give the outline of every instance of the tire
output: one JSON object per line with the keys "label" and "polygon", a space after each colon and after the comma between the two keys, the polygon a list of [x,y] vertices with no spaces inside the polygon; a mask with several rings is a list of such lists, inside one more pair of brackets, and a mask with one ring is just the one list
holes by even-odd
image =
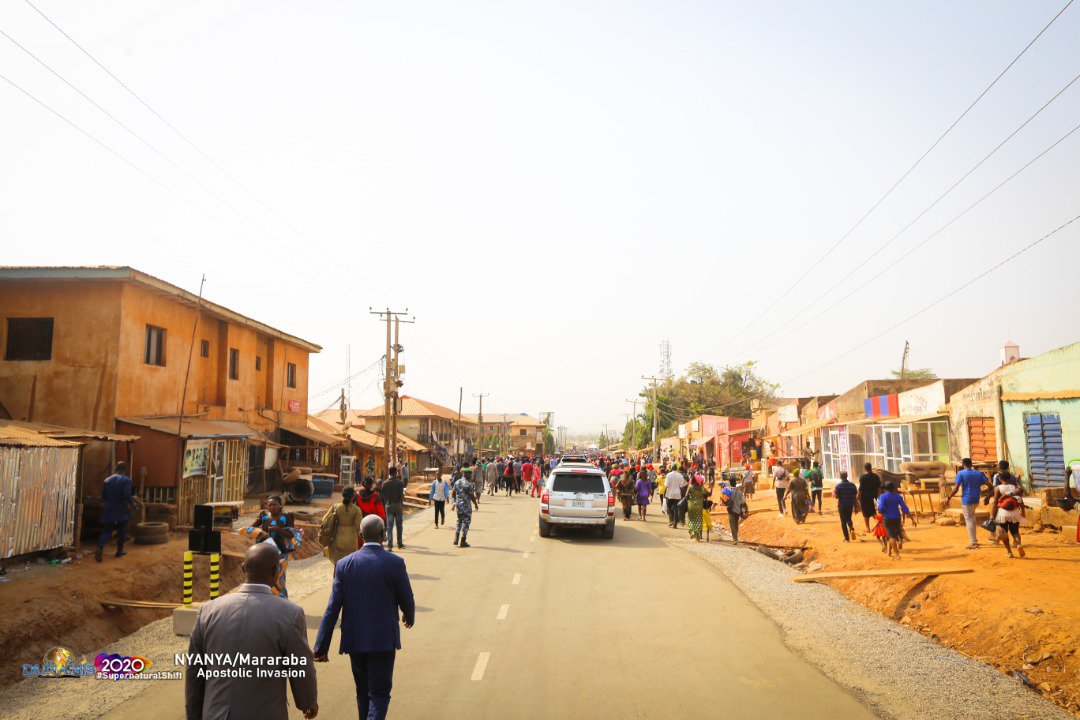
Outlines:
{"label": "tire", "polygon": [[149,537],[168,536],[169,528],[168,524],[163,522],[146,522],[136,524],[131,531],[132,537]]}
{"label": "tire", "polygon": [[540,537],[544,538],[548,538],[551,536],[552,532],[551,524],[544,521],[541,518],[538,522],[539,526],[538,532]]}
{"label": "tire", "polygon": [[613,539],[615,530],[615,524],[616,523],[612,522],[605,525],[601,532],[601,536],[605,539]]}
{"label": "tire", "polygon": [[134,539],[134,543],[140,545],[148,545],[163,544],[167,542],[169,538],[167,533],[163,535],[135,536]]}

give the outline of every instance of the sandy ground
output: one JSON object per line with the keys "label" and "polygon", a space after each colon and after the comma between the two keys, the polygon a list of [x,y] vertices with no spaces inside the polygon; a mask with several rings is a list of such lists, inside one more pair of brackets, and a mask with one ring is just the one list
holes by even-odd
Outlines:
{"label": "sandy ground", "polygon": [[926,515],[917,527],[906,526],[911,538],[900,561],[890,561],[872,536],[861,534],[864,526],[861,516],[855,518],[860,540],[844,544],[834,500],[825,496],[824,515],[811,514],[805,524],[798,526],[788,517],[779,518],[772,489],[759,490],[750,506],[757,511],[744,523],[741,539],[776,544],[809,545],[808,560],[821,562],[825,571],[835,570],[930,566],[974,568],[975,573],[931,578],[889,578],[834,580],[828,583],[852,599],[894,621],[1006,673],[1018,670],[1030,681],[1034,690],[1075,713],[1080,711],[1080,547],[1069,533],[1023,531],[1028,558],[1007,559],[1003,548],[988,542],[988,532],[979,529],[981,549],[968,552],[966,527],[934,525]]}

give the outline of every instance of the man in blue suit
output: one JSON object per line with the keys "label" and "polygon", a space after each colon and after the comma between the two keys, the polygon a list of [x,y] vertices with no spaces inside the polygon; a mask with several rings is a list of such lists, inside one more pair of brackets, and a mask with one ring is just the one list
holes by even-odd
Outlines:
{"label": "man in blue suit", "polygon": [[117,533],[117,550],[114,557],[119,558],[127,554],[124,548],[132,508],[140,501],[132,495],[132,481],[128,474],[128,464],[122,461],[116,464],[116,472],[104,481],[102,492],[104,507],[100,519],[103,529],[93,556],[98,563],[102,562],[104,548],[113,533]]}
{"label": "man in blue suit", "polygon": [[342,613],[340,653],[350,655],[360,719],[381,720],[387,716],[396,651],[401,648],[397,611],[401,610],[401,619],[407,629],[414,625],[415,604],[404,560],[383,548],[386,535],[385,524],[377,515],[369,515],[361,521],[362,548],[337,562],[330,599],[318,632],[314,649],[315,662],[327,662],[329,646],[338,617]]}

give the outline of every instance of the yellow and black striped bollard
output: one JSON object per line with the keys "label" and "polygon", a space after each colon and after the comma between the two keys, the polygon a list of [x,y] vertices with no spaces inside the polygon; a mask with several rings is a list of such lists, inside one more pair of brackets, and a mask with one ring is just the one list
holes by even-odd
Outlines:
{"label": "yellow and black striped bollard", "polygon": [[187,550],[184,554],[184,568],[183,591],[183,605],[190,606],[193,600],[193,577],[194,553]]}
{"label": "yellow and black striped bollard", "polygon": [[211,600],[219,597],[219,570],[220,556],[217,552],[210,554],[210,591],[209,595]]}

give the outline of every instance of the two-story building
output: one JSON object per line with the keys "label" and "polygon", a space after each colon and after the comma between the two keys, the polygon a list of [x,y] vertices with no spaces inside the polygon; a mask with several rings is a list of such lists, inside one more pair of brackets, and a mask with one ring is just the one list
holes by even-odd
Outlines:
{"label": "two-story building", "polygon": [[[241,499],[249,484],[271,463],[279,445],[273,441],[289,431],[307,432],[308,357],[321,347],[204,299],[191,292],[129,267],[4,267],[0,269],[0,345],[5,349],[0,367],[0,405],[9,418],[138,435],[130,456],[134,481],[148,499],[168,504]],[[114,458],[88,453],[84,459],[88,492],[97,492]]]}
{"label": "two-story building", "polygon": [[[419,454],[418,461],[426,467],[449,464],[456,453],[465,454],[476,441],[478,425],[466,415],[459,416],[458,412],[432,402],[403,394],[399,399],[397,418],[397,432],[423,445],[427,451]],[[364,430],[385,436],[384,407],[380,405],[358,414],[364,420]]]}
{"label": "two-story building", "polygon": [[478,414],[471,414],[467,417],[478,423],[480,440],[479,447],[493,452],[518,453],[543,453],[545,433],[547,429],[545,423],[524,413],[514,414],[485,412],[482,417],[483,423],[479,422],[481,418]]}

